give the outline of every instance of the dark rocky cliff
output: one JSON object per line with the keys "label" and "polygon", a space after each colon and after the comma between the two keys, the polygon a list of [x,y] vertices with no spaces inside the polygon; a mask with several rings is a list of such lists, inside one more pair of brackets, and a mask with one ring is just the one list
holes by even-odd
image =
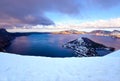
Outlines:
{"label": "dark rocky cliff", "polygon": [[6,50],[4,48],[10,44],[11,43],[11,39],[12,40],[16,37],[13,36],[4,29],[0,29],[0,52],[2,52]]}

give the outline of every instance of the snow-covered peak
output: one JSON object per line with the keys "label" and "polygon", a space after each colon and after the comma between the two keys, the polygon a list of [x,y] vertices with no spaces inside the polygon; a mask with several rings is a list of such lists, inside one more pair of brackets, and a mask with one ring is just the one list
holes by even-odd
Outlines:
{"label": "snow-covered peak", "polygon": [[81,41],[82,41],[84,40],[80,37],[76,40]]}
{"label": "snow-covered peak", "polygon": [[78,41],[81,45],[84,41],[81,37],[76,40]]}

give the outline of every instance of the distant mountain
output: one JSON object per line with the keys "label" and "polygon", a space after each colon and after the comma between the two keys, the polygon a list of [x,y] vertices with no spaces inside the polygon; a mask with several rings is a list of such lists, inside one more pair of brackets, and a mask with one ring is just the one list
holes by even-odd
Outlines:
{"label": "distant mountain", "polygon": [[117,38],[120,38],[120,31],[116,30],[115,30],[113,31],[112,31],[110,36]]}
{"label": "distant mountain", "polygon": [[83,37],[81,38],[79,38],[75,40],[69,42],[63,45],[64,48],[68,48],[74,50],[74,51],[76,55],[81,57],[85,56],[86,57],[93,56],[97,56],[98,54],[98,52],[96,52],[102,50],[111,52],[114,51],[114,48],[108,47],[101,44],[95,42],[87,38]]}
{"label": "distant mountain", "polygon": [[52,32],[52,34],[83,34],[87,33],[83,31],[71,30],[67,30],[63,31],[57,32]]}
{"label": "distant mountain", "polygon": [[54,34],[90,34],[100,36],[109,36],[117,38],[120,38],[120,31],[116,30],[112,31],[100,30],[96,30],[89,32],[82,31],[72,30],[64,30],[66,31],[53,32],[51,33]]}
{"label": "distant mountain", "polygon": [[90,32],[87,34],[91,34],[104,36],[108,36],[112,33],[110,31],[100,30],[95,30]]}
{"label": "distant mountain", "polygon": [[111,32],[115,33],[120,33],[120,31],[118,30],[115,30]]}
{"label": "distant mountain", "polygon": [[98,30],[94,30],[94,31],[87,33],[89,34],[101,36],[109,36],[117,38],[120,38],[120,31],[116,30],[112,31]]}

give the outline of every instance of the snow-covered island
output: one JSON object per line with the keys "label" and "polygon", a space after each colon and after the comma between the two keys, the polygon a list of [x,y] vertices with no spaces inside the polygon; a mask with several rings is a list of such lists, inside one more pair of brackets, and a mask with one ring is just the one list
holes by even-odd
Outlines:
{"label": "snow-covered island", "polygon": [[86,57],[80,58],[76,57],[68,58],[56,58],[42,57],[28,56],[24,56],[12,54],[0,52],[0,81],[120,81],[120,50],[117,51],[103,57]]}
{"label": "snow-covered island", "polygon": [[114,48],[105,46],[105,45],[97,43],[89,39],[84,37],[81,37],[77,39],[66,43],[66,44],[63,45],[64,48],[68,48],[73,50],[77,56],[82,57],[97,56],[102,56],[114,51]]}

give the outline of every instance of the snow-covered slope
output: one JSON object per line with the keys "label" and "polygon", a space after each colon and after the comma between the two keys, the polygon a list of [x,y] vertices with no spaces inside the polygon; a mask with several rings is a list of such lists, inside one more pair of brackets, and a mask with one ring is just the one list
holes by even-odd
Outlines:
{"label": "snow-covered slope", "polygon": [[105,56],[106,57],[119,57],[120,59],[120,50],[118,50],[116,51],[111,53]]}
{"label": "snow-covered slope", "polygon": [[[110,54],[113,55],[113,56],[109,56],[109,55],[102,57],[88,57],[78,58],[74,57],[70,58],[55,58],[41,57],[27,56],[13,55],[15,54],[0,53],[0,81],[120,81],[120,56],[119,58],[120,51],[117,52]],[[118,54],[118,58],[117,56]],[[114,56],[115,55],[115,58]]]}

